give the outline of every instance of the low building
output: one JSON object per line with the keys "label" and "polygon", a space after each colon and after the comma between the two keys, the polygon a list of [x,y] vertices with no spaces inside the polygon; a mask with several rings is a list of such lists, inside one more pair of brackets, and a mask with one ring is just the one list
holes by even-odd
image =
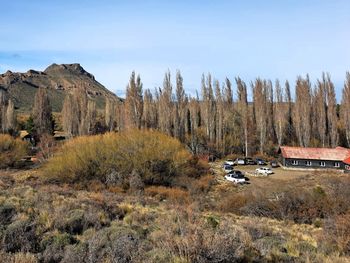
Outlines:
{"label": "low building", "polygon": [[280,146],[279,152],[281,155],[281,162],[284,167],[296,168],[300,168],[323,169],[329,169],[346,170],[350,171],[350,149],[342,147],[330,148],[312,148],[300,147]]}
{"label": "low building", "polygon": [[59,141],[63,141],[68,139],[69,137],[69,135],[64,132],[58,131],[54,131],[54,140]]}
{"label": "low building", "polygon": [[19,135],[20,138],[24,141],[26,141],[32,144],[33,145],[35,145],[35,140],[33,135],[29,133],[25,130],[20,130]]}

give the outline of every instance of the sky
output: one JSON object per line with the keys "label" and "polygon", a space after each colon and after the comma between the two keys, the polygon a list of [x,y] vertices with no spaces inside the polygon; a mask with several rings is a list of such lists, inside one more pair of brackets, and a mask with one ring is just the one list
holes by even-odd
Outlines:
{"label": "sky", "polygon": [[185,90],[193,96],[200,87],[202,74],[210,72],[214,78],[223,83],[226,76],[233,81],[237,75],[248,83],[258,77],[274,80],[277,78],[284,82],[287,78],[294,86],[297,76],[308,73],[313,81],[321,77],[322,72],[329,72],[336,87],[339,99],[344,82],[346,71],[350,71],[350,0],[344,0],[252,0],[240,1],[180,0],[176,1],[164,0],[102,0],[98,1],[88,0],[75,1],[67,0],[13,0],[9,1],[1,0],[0,31],[0,73],[8,71],[23,72],[30,69],[43,70],[52,63],[79,63],[101,83],[121,97],[125,95],[125,89],[132,71],[139,73],[145,88],[153,89],[162,86],[164,74],[168,69],[175,76],[176,70],[180,70],[184,79]]}

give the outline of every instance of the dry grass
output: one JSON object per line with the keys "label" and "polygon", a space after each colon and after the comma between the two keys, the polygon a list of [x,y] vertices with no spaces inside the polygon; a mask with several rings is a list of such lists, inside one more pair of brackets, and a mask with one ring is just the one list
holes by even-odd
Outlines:
{"label": "dry grass", "polygon": [[145,194],[156,198],[160,201],[168,200],[169,201],[174,203],[183,204],[189,204],[190,200],[190,197],[188,192],[184,190],[177,188],[170,188],[162,186],[151,186],[145,189]]}
{"label": "dry grass", "polygon": [[[105,260],[116,261],[115,255],[121,255],[119,261],[128,262],[206,262],[209,257],[217,261],[236,262],[268,261],[275,262],[326,262],[333,258],[338,262],[345,262],[349,259],[345,251],[348,240],[348,218],[344,216],[332,221],[334,225],[327,224],[320,228],[309,224],[298,224],[288,220],[279,220],[263,217],[240,215],[239,207],[245,206],[257,194],[248,191],[243,187],[241,192],[229,192],[223,193],[222,199],[212,199],[213,204],[225,201],[229,210],[223,212],[213,209],[201,209],[197,202],[203,203],[219,185],[212,185],[213,176],[208,176],[190,181],[203,190],[195,191],[196,201],[194,201],[191,191],[176,187],[151,186],[145,188],[144,194],[138,194],[115,187],[100,188],[98,184],[89,188],[80,189],[68,184],[63,185],[37,184],[29,185],[27,180],[14,181],[14,185],[5,189],[0,192],[0,216],[6,235],[11,237],[18,232],[23,236],[18,246],[30,249],[30,253],[19,254],[15,252],[11,255],[4,251],[0,258],[7,262],[22,262],[13,260],[15,256],[28,262],[36,262],[39,254],[44,255],[46,261],[64,258],[84,263],[88,257],[96,262]],[[27,233],[25,230],[35,225],[35,231]],[[4,212],[12,216],[3,218]],[[34,238],[34,243],[28,242],[29,238]],[[15,242],[7,237],[6,241]],[[42,244],[34,247],[30,244]],[[229,205],[236,204],[236,209]],[[12,176],[7,173],[4,177]],[[20,172],[16,172],[17,178]]]}
{"label": "dry grass", "polygon": [[28,148],[28,144],[20,139],[15,139],[9,135],[4,134],[0,134],[0,168],[5,168],[11,166],[12,168],[15,164],[17,162],[27,154]]}
{"label": "dry grass", "polygon": [[[205,172],[201,177],[195,172],[188,176],[182,172],[167,186],[145,184],[141,189],[126,189],[116,184],[107,185],[97,177],[75,183],[53,183],[42,181],[38,175],[38,170],[27,171],[1,171],[0,176],[0,223],[1,227],[0,252],[0,261],[5,262],[190,262],[332,262],[349,262],[350,248],[349,218],[350,200],[350,181],[348,177],[329,174],[301,174],[292,172],[287,175],[278,173],[266,178],[251,178],[250,184],[239,186],[224,181],[220,170],[214,171],[216,175],[209,175]],[[108,134],[106,138],[99,136],[92,139],[83,138],[74,140],[67,153],[77,161],[79,156],[107,156],[103,151],[107,144],[124,145],[114,141],[121,138]],[[145,145],[145,141],[138,137],[126,144],[123,152],[144,147],[146,154],[141,158],[136,151],[138,158],[145,165],[148,156],[158,157]],[[175,162],[197,165],[206,172],[205,164],[198,163],[195,158],[179,157],[170,151],[166,157],[173,156]],[[71,163],[67,165],[66,169],[78,168]],[[161,146],[163,159],[167,147]],[[178,151],[177,142],[170,148]],[[151,142],[152,148],[156,147],[158,142]],[[142,175],[135,173],[135,180]],[[112,157],[109,162],[115,161]]]}

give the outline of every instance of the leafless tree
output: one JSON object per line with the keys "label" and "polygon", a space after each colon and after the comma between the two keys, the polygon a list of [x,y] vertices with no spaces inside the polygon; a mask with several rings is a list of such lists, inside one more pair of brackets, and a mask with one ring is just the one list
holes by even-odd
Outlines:
{"label": "leafless tree", "polygon": [[183,85],[183,79],[181,74],[180,71],[177,71],[176,78],[176,95],[175,112],[174,116],[175,116],[174,124],[175,128],[174,129],[175,135],[179,140],[183,142],[185,138],[186,115],[187,111],[187,105],[188,101]]}
{"label": "leafless tree", "polygon": [[7,98],[4,91],[0,89],[0,128],[2,133],[10,132],[10,133],[14,131],[16,127],[16,116],[14,108],[14,104],[12,100]]}
{"label": "leafless tree", "polygon": [[216,110],[216,125],[215,123],[216,131],[216,147],[221,151],[223,151],[222,147],[223,139],[223,131],[224,111],[224,103],[221,90],[219,81],[215,79],[214,83],[215,87]]}
{"label": "leafless tree", "polygon": [[115,121],[116,123],[115,116],[115,111],[116,105],[115,101],[107,98],[106,100],[105,109],[105,115],[104,113],[105,120],[105,124],[107,128],[109,131],[113,131],[115,127]]}
{"label": "leafless tree", "polygon": [[89,99],[85,89],[82,85],[74,89],[72,94],[68,94],[66,95],[62,110],[62,122],[64,131],[70,136],[84,135],[88,135],[93,133],[93,129],[95,125],[97,112],[96,111],[96,106],[95,102]]}
{"label": "leafless tree", "polygon": [[117,131],[121,131],[125,129],[126,125],[126,107],[125,103],[118,101],[117,100],[115,109],[116,129]]}
{"label": "leafless tree", "polygon": [[142,84],[141,79],[139,75],[136,77],[135,72],[132,72],[129,83],[126,89],[126,94],[125,105],[127,126],[131,128],[134,127],[141,129],[141,125],[143,110],[143,99]]}
{"label": "leafless tree", "polygon": [[4,133],[6,132],[6,125],[7,127],[6,120],[6,103],[7,99],[6,98],[5,93],[1,88],[0,90],[0,117],[1,123],[0,121],[1,127],[1,132]]}
{"label": "leafless tree", "polygon": [[52,110],[49,99],[48,94],[46,89],[40,87],[37,91],[34,99],[34,103],[32,113],[33,122],[35,127],[36,132],[39,136],[46,133],[48,134],[52,134],[53,132],[53,125]]}
{"label": "leafless tree", "polygon": [[202,101],[201,114],[203,118],[203,123],[205,127],[206,135],[210,142],[215,142],[215,138],[216,138],[215,134],[216,114],[216,107],[213,89],[212,84],[212,78],[210,72],[206,77],[202,74]]}
{"label": "leafless tree", "polygon": [[240,117],[241,123],[241,128],[244,140],[244,150],[246,157],[249,155],[248,149],[248,137],[249,139],[248,132],[248,126],[249,110],[248,105],[247,88],[246,84],[238,77],[234,80],[236,80],[237,88],[237,93],[238,101],[237,106]]}
{"label": "leafless tree", "polygon": [[256,79],[254,84],[252,84],[253,94],[254,107],[256,122],[257,131],[259,140],[259,145],[260,153],[263,154],[267,138],[267,131],[268,121],[267,117],[268,107],[267,103],[268,99],[268,90],[266,81],[264,81],[258,78],[259,79]]}
{"label": "leafless tree", "polygon": [[271,143],[275,143],[276,139],[276,135],[274,121],[275,120],[274,116],[275,112],[274,111],[274,98],[273,85],[271,80],[267,80],[263,82],[265,83],[266,102],[266,113],[267,129],[267,133],[266,131],[267,138],[270,142]]}
{"label": "leafless tree", "polygon": [[313,106],[314,104],[313,117],[313,122],[316,126],[315,129],[320,140],[322,147],[328,146],[326,145],[327,137],[327,115],[326,94],[326,81],[324,73],[322,79],[323,80],[317,80],[317,85],[314,94],[314,101]]}
{"label": "leafless tree", "polygon": [[284,96],[282,88],[281,88],[279,80],[276,80],[275,87],[275,93],[274,114],[274,123],[276,134],[278,145],[280,146],[283,144],[286,133],[286,130],[288,122],[288,106],[284,99],[285,96]]}
{"label": "leafless tree", "polygon": [[338,134],[338,125],[337,106],[336,99],[335,90],[333,82],[332,82],[329,74],[327,74],[326,81],[326,95],[327,109],[328,127],[328,131],[330,142],[330,146],[335,148],[338,144],[339,135]]}
{"label": "leafless tree", "polygon": [[193,153],[196,154],[199,152],[200,144],[199,136],[200,132],[201,120],[201,113],[199,101],[198,96],[196,97],[198,98],[190,98],[188,108],[189,106],[189,124],[190,128],[189,129],[190,133],[187,136],[187,144]]}
{"label": "leafless tree", "polygon": [[293,105],[290,88],[290,85],[288,81],[286,81],[284,91],[285,89],[285,98],[287,105],[288,110],[287,111],[287,118],[286,116],[287,122],[286,141],[289,142],[293,141],[294,137],[293,117]]}
{"label": "leafless tree", "polygon": [[347,72],[346,74],[346,78],[342,92],[341,112],[341,119],[344,126],[345,134],[348,146],[350,146],[350,72]]}
{"label": "leafless tree", "polygon": [[86,119],[85,121],[87,134],[93,134],[94,130],[94,128],[96,121],[97,114],[96,109],[96,105],[95,101],[89,100],[88,99],[87,108],[87,112],[85,117]]}
{"label": "leafless tree", "polygon": [[11,131],[15,130],[16,126],[16,117],[14,108],[14,104],[12,100],[10,99],[9,98],[8,104],[6,110],[6,127],[7,131]]}
{"label": "leafless tree", "polygon": [[169,135],[173,135],[173,120],[171,117],[173,113],[172,91],[171,76],[170,71],[169,71],[165,73],[165,74],[163,82],[163,87],[159,92],[158,108],[159,116],[159,129]]}
{"label": "leafless tree", "polygon": [[232,147],[234,143],[233,142],[238,135],[240,138],[240,130],[236,131],[233,129],[237,128],[240,129],[239,125],[235,126],[235,118],[237,114],[234,108],[233,98],[232,85],[230,80],[226,77],[222,90],[222,108],[223,113],[222,122],[222,151],[225,153],[232,153]]}
{"label": "leafless tree", "polygon": [[79,133],[79,128],[78,130],[79,125],[78,110],[77,104],[75,103],[74,98],[71,94],[67,94],[64,101],[62,111],[62,123],[63,129],[68,135],[72,137],[78,135]]}
{"label": "leafless tree", "polygon": [[143,106],[144,104],[143,115],[143,127],[146,128],[152,128],[156,129],[157,127],[157,110],[153,96],[150,90],[148,89],[146,89],[144,93],[144,101]]}
{"label": "leafless tree", "polygon": [[83,135],[88,135],[89,133],[89,127],[88,110],[89,112],[88,105],[88,99],[86,90],[81,86],[79,86],[79,87],[75,89],[73,94],[74,102],[77,106],[78,124],[78,133],[80,136]]}
{"label": "leafless tree", "polygon": [[308,74],[306,78],[298,77],[296,84],[296,98],[294,107],[293,112],[293,122],[298,140],[299,141],[299,145],[304,147],[308,147],[310,142],[311,136],[311,85]]}

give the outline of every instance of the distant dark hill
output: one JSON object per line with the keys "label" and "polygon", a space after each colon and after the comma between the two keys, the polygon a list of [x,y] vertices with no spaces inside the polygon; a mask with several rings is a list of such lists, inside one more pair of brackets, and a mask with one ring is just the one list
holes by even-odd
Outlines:
{"label": "distant dark hill", "polygon": [[119,99],[116,95],[107,89],[95,79],[93,75],[84,70],[84,69],[80,64],[74,63],[76,64],[63,64],[59,65],[55,64],[51,65],[42,72],[40,71],[30,70],[25,73],[16,73],[9,71],[0,75],[0,89],[6,90],[7,95],[15,102],[15,107],[24,112],[29,111],[32,107],[36,91],[40,86],[48,89],[53,111],[61,111],[65,95],[73,90],[78,88],[86,89],[89,97],[97,102],[97,108],[103,108],[105,103],[106,98],[115,99],[115,100]]}

